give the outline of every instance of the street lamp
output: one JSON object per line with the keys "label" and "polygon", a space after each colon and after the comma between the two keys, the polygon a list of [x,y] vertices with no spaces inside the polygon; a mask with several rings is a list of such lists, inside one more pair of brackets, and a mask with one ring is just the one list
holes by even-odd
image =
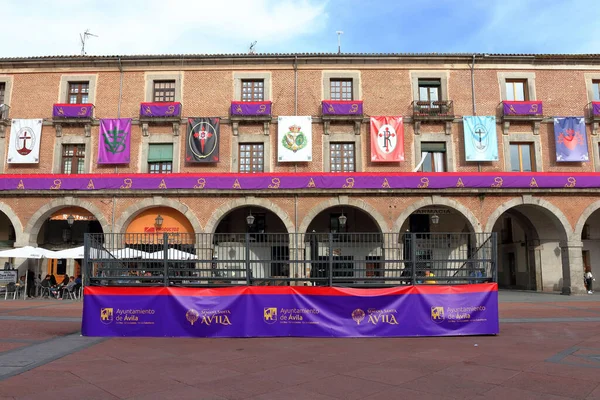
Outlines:
{"label": "street lamp", "polygon": [[250,227],[251,226],[252,226],[255,220],[255,217],[251,214],[251,210],[249,214],[246,218],[247,225]]}
{"label": "street lamp", "polygon": [[435,225],[437,225],[439,223],[439,219],[440,219],[438,215],[436,214],[435,214],[431,216],[431,222]]}
{"label": "street lamp", "polygon": [[69,215],[67,218],[67,222],[70,228],[72,227],[75,219],[73,215]]}
{"label": "street lamp", "polygon": [[162,216],[159,213],[155,219],[155,226],[160,229],[162,226],[164,220]]}
{"label": "street lamp", "polygon": [[342,213],[338,218],[338,219],[340,226],[345,226],[347,221],[347,217]]}

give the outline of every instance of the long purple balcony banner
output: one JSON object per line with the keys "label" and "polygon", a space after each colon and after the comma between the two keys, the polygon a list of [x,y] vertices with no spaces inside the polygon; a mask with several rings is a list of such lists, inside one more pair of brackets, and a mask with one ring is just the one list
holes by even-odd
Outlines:
{"label": "long purple balcony banner", "polygon": [[363,101],[352,101],[330,100],[323,100],[322,103],[322,115],[363,115]]}
{"label": "long purple balcony banner", "polygon": [[92,116],[93,104],[53,104],[53,118],[91,118]]}
{"label": "long purple balcony banner", "polygon": [[140,103],[140,117],[179,117],[181,113],[181,103],[177,102],[151,102],[147,103]]}
{"label": "long purple balcony banner", "polygon": [[505,173],[501,174],[485,173],[433,173],[429,174],[417,173],[365,173],[343,174],[332,173],[282,174],[271,173],[265,174],[169,174],[162,175],[148,174],[114,174],[66,175],[5,175],[0,181],[0,191],[19,190],[79,190],[83,191],[104,190],[160,190],[177,189],[200,190],[299,190],[336,189],[370,189],[375,190],[398,189],[446,189],[493,188],[498,189],[531,188],[600,188],[600,173]]}
{"label": "long purple balcony banner", "polygon": [[252,116],[271,116],[271,107],[272,103],[270,101],[254,102],[237,102],[231,102],[231,115]]}
{"label": "long purple balcony banner", "polygon": [[596,116],[600,116],[600,102],[593,102],[592,105],[593,115]]}
{"label": "long purple balcony banner", "polygon": [[503,104],[504,114],[505,116],[509,115],[524,116],[530,115],[535,116],[539,116],[543,115],[543,106],[541,101],[504,101]]}
{"label": "long purple balcony banner", "polygon": [[474,335],[494,335],[499,333],[499,321],[497,283],[453,286],[415,286],[384,289],[354,289],[319,287],[245,287],[210,289],[180,288],[137,288],[85,287],[82,329],[83,336],[210,337],[384,337]]}

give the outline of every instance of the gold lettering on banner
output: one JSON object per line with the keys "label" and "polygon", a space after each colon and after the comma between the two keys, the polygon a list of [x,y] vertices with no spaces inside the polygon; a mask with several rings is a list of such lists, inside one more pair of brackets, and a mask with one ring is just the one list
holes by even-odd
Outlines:
{"label": "gold lettering on banner", "polygon": [[314,181],[313,178],[310,178],[309,182],[307,186],[307,187],[311,188],[315,188],[316,186]]}
{"label": "gold lettering on banner", "polygon": [[77,114],[80,116],[85,116],[87,112],[88,107],[81,107],[80,110],[81,111]]}
{"label": "gold lettering on banner", "polygon": [[20,180],[17,186],[17,189],[25,189],[24,184],[22,180]]}
{"label": "gold lettering on banner", "polygon": [[456,184],[456,187],[460,187],[464,188],[465,187],[463,182],[461,178],[459,177]]}
{"label": "gold lettering on banner", "polygon": [[333,104],[329,104],[328,111],[328,112],[333,113],[335,112],[335,110],[333,106]]}
{"label": "gold lettering on banner", "polygon": [[130,178],[125,178],[123,182],[123,185],[120,186],[120,189],[130,189],[132,186],[132,179]]}
{"label": "gold lettering on banner", "polygon": [[60,115],[64,115],[64,111],[62,107],[59,107],[58,110],[58,114]]}
{"label": "gold lettering on banner", "polygon": [[152,115],[151,109],[150,106],[146,106],[145,109],[144,113],[147,115]]}
{"label": "gold lettering on banner", "polygon": [[50,188],[50,189],[55,190],[60,189],[62,183],[60,179],[56,179],[55,178],[54,183]]}
{"label": "gold lettering on banner", "polygon": [[95,187],[92,179],[90,179],[87,186],[87,189],[95,189]]}
{"label": "gold lettering on banner", "polygon": [[349,112],[352,113],[357,113],[358,111],[358,104],[352,104]]}
{"label": "gold lettering on banner", "polygon": [[390,188],[389,182],[388,182],[387,178],[384,178],[384,180],[381,187],[384,188]]}
{"label": "gold lettering on banner", "polygon": [[429,184],[429,179],[425,177],[424,177],[420,179],[420,185],[419,183],[418,188],[428,188]]}
{"label": "gold lettering on banner", "polygon": [[532,104],[529,111],[531,113],[538,113],[538,104]]}
{"label": "gold lettering on banner", "polygon": [[517,114],[517,111],[515,110],[513,105],[511,105],[513,104],[509,105],[509,112],[513,114]]}
{"label": "gold lettering on banner", "polygon": [[258,110],[257,113],[265,113],[266,111],[266,105],[262,104],[264,105],[260,105]]}
{"label": "gold lettering on banner", "polygon": [[499,177],[495,177],[494,179],[494,183],[490,185],[492,186],[490,187],[499,188],[503,186],[503,178]]}
{"label": "gold lettering on banner", "polygon": [[536,181],[534,177],[532,177],[532,178],[529,185],[531,187],[538,187],[537,181]]}
{"label": "gold lettering on banner", "polygon": [[346,188],[353,188],[354,186],[355,181],[354,178],[347,178],[346,180],[346,184],[345,184],[341,187]]}
{"label": "gold lettering on banner", "polygon": [[274,189],[278,189],[280,186],[280,179],[278,178],[272,178],[271,184],[267,186],[269,187],[268,188]]}
{"label": "gold lettering on banner", "polygon": [[170,105],[165,113],[167,115],[169,115],[174,114],[175,110],[175,106],[171,105]]}
{"label": "gold lettering on banner", "polygon": [[206,181],[204,178],[200,178],[197,180],[197,184],[195,185],[194,186],[195,189],[203,189],[205,187]]}
{"label": "gold lettering on banner", "polygon": [[241,186],[238,180],[239,179],[235,179],[234,183],[232,187],[234,189],[241,189]]}
{"label": "gold lettering on banner", "polygon": [[564,187],[569,188],[575,187],[576,185],[576,178],[572,177],[569,177],[567,180],[567,182],[564,186]]}
{"label": "gold lettering on banner", "polygon": [[238,104],[236,108],[236,113],[241,114],[243,113],[243,111],[241,107],[242,106]]}
{"label": "gold lettering on banner", "polygon": [[164,179],[161,179],[161,181],[158,187],[160,189],[167,189],[167,186]]}

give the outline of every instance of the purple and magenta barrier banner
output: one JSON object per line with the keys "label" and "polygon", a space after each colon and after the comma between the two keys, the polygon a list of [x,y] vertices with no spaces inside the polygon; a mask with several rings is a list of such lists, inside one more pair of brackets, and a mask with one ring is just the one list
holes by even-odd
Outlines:
{"label": "purple and magenta barrier banner", "polygon": [[592,111],[594,116],[600,116],[600,102],[592,102]]}
{"label": "purple and magenta barrier banner", "polygon": [[415,336],[492,335],[499,334],[498,294],[496,283],[451,286],[414,286],[383,289],[356,289],[325,287],[242,287],[209,289],[187,288],[86,287],[83,308],[82,335],[87,336],[207,337],[392,337]]}
{"label": "purple and magenta barrier banner", "polygon": [[503,101],[503,108],[505,116],[511,115],[522,116],[526,116],[530,115],[535,116],[539,116],[543,115],[543,108],[542,101]]}
{"label": "purple and magenta barrier banner", "polygon": [[140,104],[140,117],[179,117],[181,113],[181,103],[177,102],[146,102]]}
{"label": "purple and magenta barrier banner", "polygon": [[53,104],[53,118],[91,118],[94,105],[90,103],[83,104]]}
{"label": "purple and magenta barrier banner", "polygon": [[350,174],[332,173],[276,173],[254,174],[181,174],[102,174],[70,175],[56,174],[4,175],[0,181],[0,191],[21,190],[142,190],[165,189],[212,190],[272,190],[339,189],[367,189],[371,190],[398,189],[421,189],[520,188],[600,188],[600,173],[427,173],[354,173]]}
{"label": "purple and magenta barrier banner", "polygon": [[330,100],[322,100],[322,115],[352,115],[354,114],[359,115],[363,114],[363,101],[352,101]]}
{"label": "purple and magenta barrier banner", "polygon": [[271,116],[271,111],[272,101],[249,102],[233,101],[231,103],[231,115],[242,116],[264,116],[262,115]]}

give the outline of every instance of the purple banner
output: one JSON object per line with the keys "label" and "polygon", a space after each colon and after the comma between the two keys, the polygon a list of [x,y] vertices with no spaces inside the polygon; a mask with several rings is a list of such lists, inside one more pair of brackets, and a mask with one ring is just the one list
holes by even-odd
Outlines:
{"label": "purple banner", "polygon": [[256,102],[246,102],[232,101],[231,106],[231,115],[248,116],[264,116],[262,115],[270,116],[272,103],[270,101]]}
{"label": "purple banner", "polygon": [[554,128],[556,148],[556,162],[576,162],[589,161],[586,128],[584,117],[566,117],[562,118],[556,117],[554,120]]}
{"label": "purple banner", "polygon": [[92,116],[93,104],[86,103],[84,104],[53,104],[53,118],[91,118]]}
{"label": "purple banner", "polygon": [[123,118],[121,119],[101,119],[99,133],[98,158],[98,164],[125,164],[130,162],[130,148],[131,126],[131,118]]}
{"label": "purple banner", "polygon": [[137,288],[85,287],[82,334],[86,336],[215,337],[383,337],[473,335],[494,335],[499,333],[498,296],[496,283],[449,286],[415,286],[384,289],[352,289],[321,287],[245,287],[206,289],[182,288]]}
{"label": "purple banner", "polygon": [[600,116],[600,102],[592,102],[592,111],[594,116]]}
{"label": "purple banner", "polygon": [[327,100],[323,100],[322,103],[322,115],[363,115],[363,101],[345,101]]}
{"label": "purple banner", "polygon": [[140,103],[140,117],[179,117],[181,113],[181,104],[178,102],[152,102],[148,103]]}
{"label": "purple banner", "polygon": [[503,108],[505,116],[513,115],[518,116],[543,116],[543,108],[542,101],[503,101]]}
{"label": "purple banner", "polygon": [[479,173],[450,173],[362,174],[316,173],[312,174],[273,174],[170,174],[157,176],[153,174],[104,174],[76,175],[5,175],[0,181],[0,191],[15,190],[105,190],[109,189],[124,190],[158,190],[174,189],[203,190],[274,190],[285,189],[289,190],[324,189],[367,189],[380,191],[387,189],[422,189],[521,188],[600,188],[600,173],[505,173],[501,174]]}

